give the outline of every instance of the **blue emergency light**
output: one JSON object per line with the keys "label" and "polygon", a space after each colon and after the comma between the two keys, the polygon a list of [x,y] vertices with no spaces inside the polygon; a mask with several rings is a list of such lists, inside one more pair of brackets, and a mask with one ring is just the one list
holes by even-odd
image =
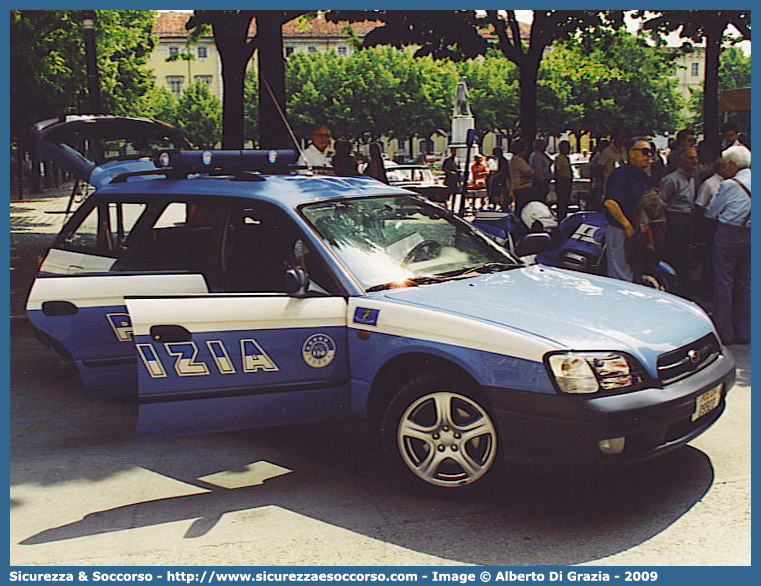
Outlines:
{"label": "blue emergency light", "polygon": [[165,150],[157,154],[154,159],[155,166],[161,169],[171,169],[179,174],[198,173],[234,173],[246,171],[255,171],[263,173],[282,173],[286,171],[288,166],[296,162],[297,156],[296,152],[292,150]]}

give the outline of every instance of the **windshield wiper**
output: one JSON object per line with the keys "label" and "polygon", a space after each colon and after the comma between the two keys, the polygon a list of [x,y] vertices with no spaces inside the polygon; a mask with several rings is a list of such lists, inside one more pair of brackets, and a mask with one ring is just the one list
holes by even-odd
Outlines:
{"label": "windshield wiper", "polygon": [[523,267],[523,265],[519,263],[509,262],[491,262],[475,267],[462,269],[444,274],[448,278],[465,278],[481,274],[488,274],[510,270]]}

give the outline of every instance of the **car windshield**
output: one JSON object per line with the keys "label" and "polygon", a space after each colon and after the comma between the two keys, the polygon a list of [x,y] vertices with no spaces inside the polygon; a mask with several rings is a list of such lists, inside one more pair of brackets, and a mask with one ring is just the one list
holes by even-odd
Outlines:
{"label": "car windshield", "polygon": [[326,201],[304,205],[300,211],[367,291],[426,284],[514,268],[523,265],[520,261],[473,229],[471,225],[444,209],[412,196],[396,196],[349,199]]}

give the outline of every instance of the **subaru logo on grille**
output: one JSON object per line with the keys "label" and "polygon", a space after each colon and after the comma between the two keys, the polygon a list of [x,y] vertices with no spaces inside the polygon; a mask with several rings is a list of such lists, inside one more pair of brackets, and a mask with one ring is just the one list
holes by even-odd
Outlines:
{"label": "subaru logo on grille", "polygon": [[698,364],[701,360],[701,355],[699,351],[694,349],[692,349],[687,352],[687,356],[691,363],[696,364]]}

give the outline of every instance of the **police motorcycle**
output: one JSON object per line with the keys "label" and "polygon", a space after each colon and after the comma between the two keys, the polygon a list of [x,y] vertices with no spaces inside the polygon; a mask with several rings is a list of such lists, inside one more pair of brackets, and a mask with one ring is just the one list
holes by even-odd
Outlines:
{"label": "police motorcycle", "polygon": [[[550,209],[540,202],[529,202],[519,218],[514,213],[491,211],[478,211],[472,222],[475,226],[512,252],[519,256],[535,255],[535,262],[545,265],[605,276],[607,273],[605,235],[608,223],[604,213],[593,211],[581,211],[570,214],[559,223],[549,220]],[[677,291],[677,273],[669,264],[660,260],[654,270],[644,272],[639,279],[641,284],[661,291],[672,292]],[[534,213],[527,213],[530,207],[535,207]]]}

